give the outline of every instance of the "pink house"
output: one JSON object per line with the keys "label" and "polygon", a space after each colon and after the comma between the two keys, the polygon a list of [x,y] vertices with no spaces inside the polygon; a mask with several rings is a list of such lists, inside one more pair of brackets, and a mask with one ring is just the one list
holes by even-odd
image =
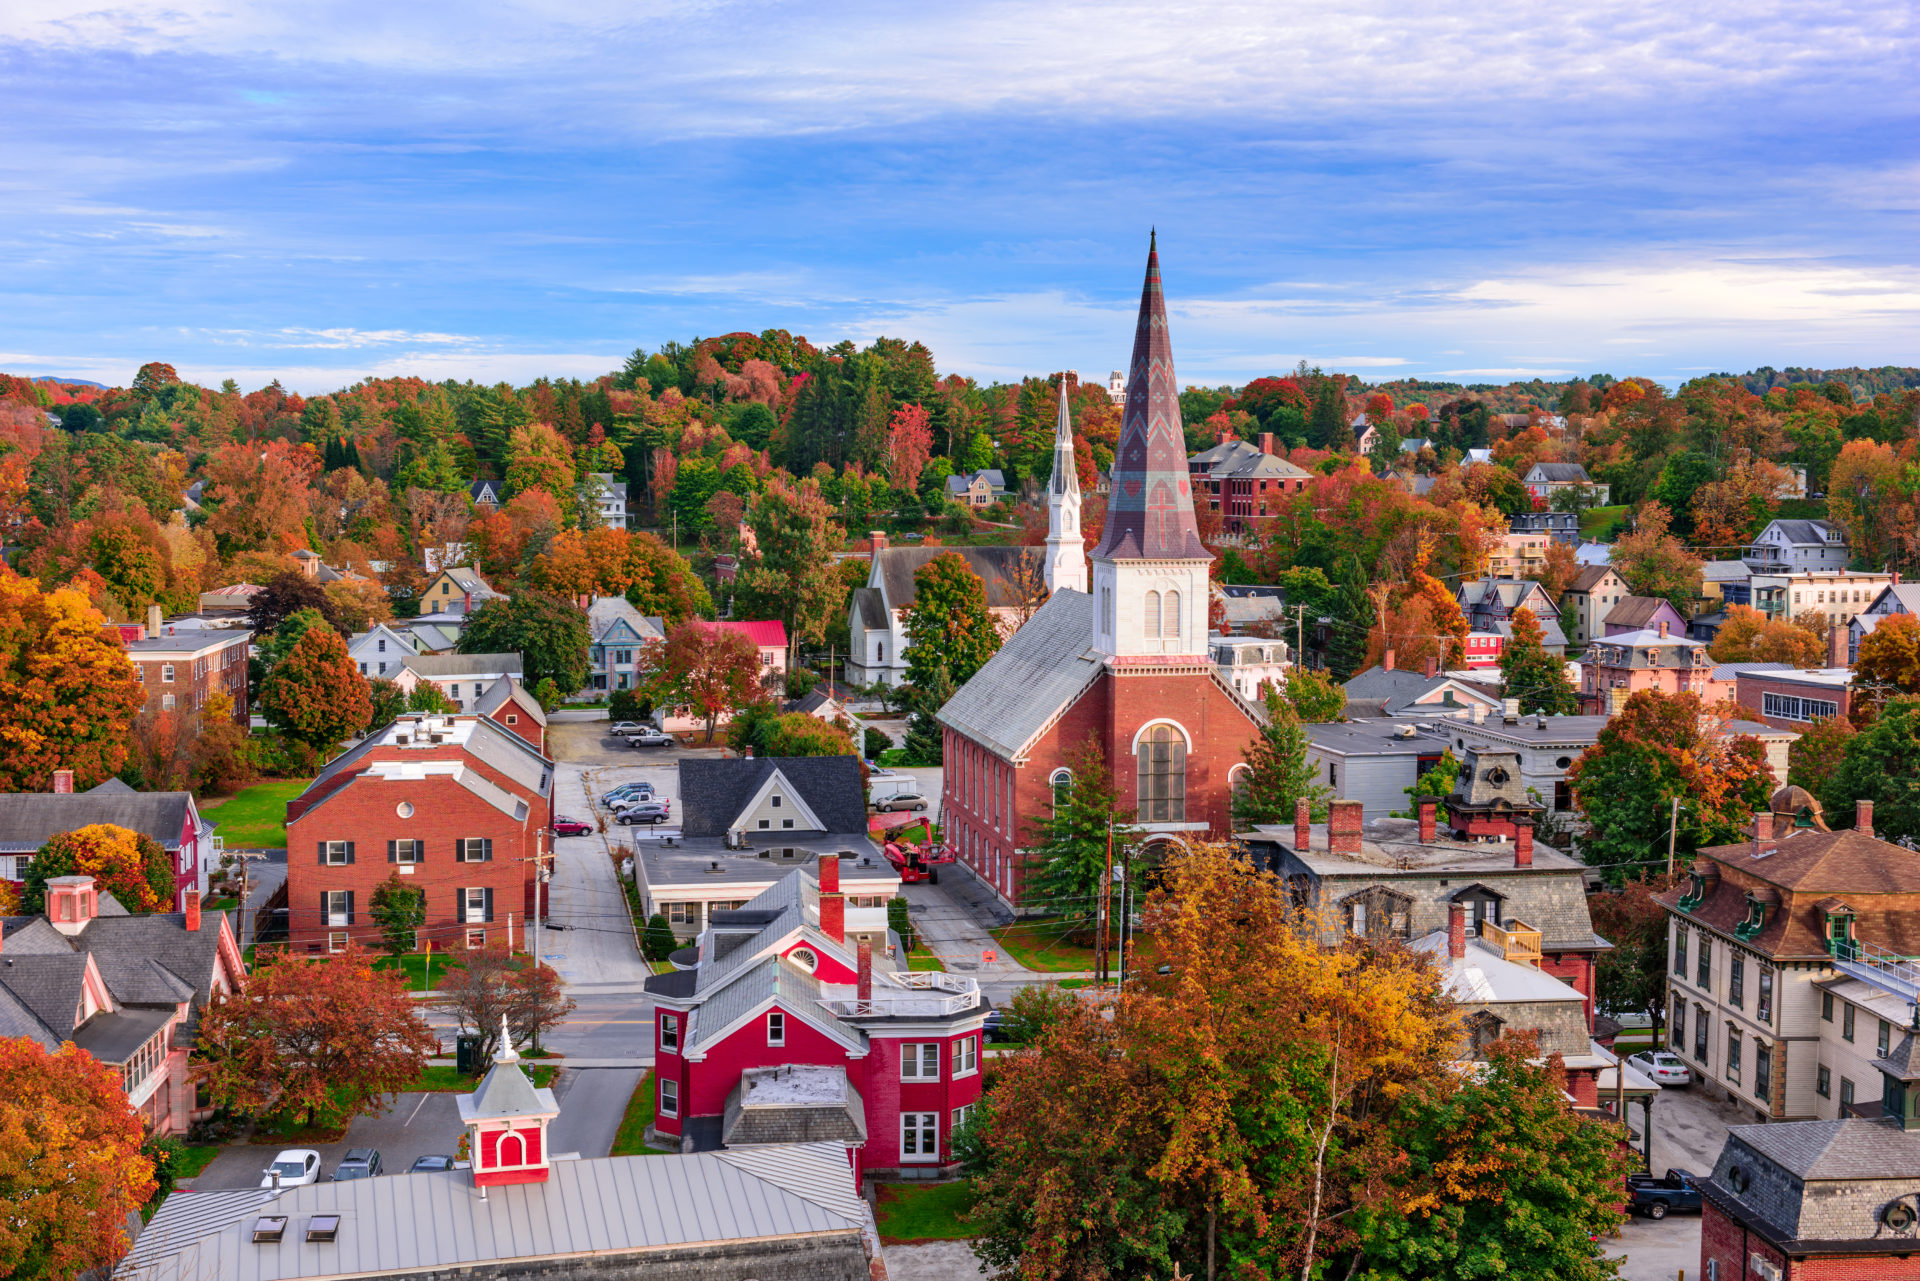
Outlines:
{"label": "pink house", "polygon": [[1666,598],[1628,595],[1620,599],[1603,617],[1602,634],[1607,637],[1638,631],[1664,629],[1674,634],[1687,634],[1689,622]]}
{"label": "pink house", "polygon": [[837,857],[820,857],[815,874],[798,868],[737,910],[715,912],[698,938],[692,967],[647,979],[646,989],[656,1002],[656,1142],[690,1153],[779,1142],[828,1142],[845,1147],[856,1176],[882,1171],[909,1177],[947,1172],[954,1166],[950,1137],[980,1100],[983,1027],[988,1007],[973,978],[877,965],[868,941],[848,945]]}
{"label": "pink house", "polygon": [[1694,640],[1662,621],[1657,630],[1648,629],[1597,638],[1581,658],[1582,676],[1580,694],[1584,712],[1603,715],[1617,709],[1634,692],[1648,688],[1668,693],[1693,692],[1712,701],[1713,665],[1704,643]]}
{"label": "pink house", "polygon": [[787,670],[787,652],[788,640],[783,623],[777,620],[736,621],[719,619],[713,626],[745,635],[759,651],[763,673],[784,677]]}

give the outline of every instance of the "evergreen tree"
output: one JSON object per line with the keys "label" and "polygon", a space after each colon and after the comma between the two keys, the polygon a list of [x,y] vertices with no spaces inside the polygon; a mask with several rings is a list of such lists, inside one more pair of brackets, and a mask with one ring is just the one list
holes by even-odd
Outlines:
{"label": "evergreen tree", "polygon": [[907,765],[932,766],[943,765],[943,734],[936,717],[940,708],[954,696],[955,688],[945,662],[937,662],[922,685],[916,686],[909,697],[913,709],[903,743]]}
{"label": "evergreen tree", "polygon": [[1308,757],[1309,738],[1290,702],[1276,691],[1269,689],[1266,700],[1268,719],[1248,753],[1248,770],[1242,775],[1232,795],[1232,810],[1236,825],[1244,829],[1259,824],[1280,824],[1292,821],[1297,800],[1303,797],[1310,802],[1314,821],[1325,821],[1330,790],[1317,784],[1318,770]]}
{"label": "evergreen tree", "polygon": [[1373,602],[1366,592],[1367,581],[1357,558],[1350,555],[1341,569],[1339,590],[1331,620],[1331,632],[1326,654],[1328,670],[1334,679],[1344,683],[1360,671],[1364,665],[1369,634],[1376,620]]}
{"label": "evergreen tree", "polygon": [[1519,699],[1521,714],[1571,715],[1578,711],[1578,696],[1567,675],[1565,660],[1546,652],[1543,643],[1543,631],[1534,613],[1523,606],[1514,612],[1511,621],[1511,633],[1502,652],[1500,664],[1503,673],[1505,696]]}
{"label": "evergreen tree", "polygon": [[1056,786],[1051,814],[1029,824],[1025,890],[1026,900],[1069,921],[1091,921],[1109,864],[1122,866],[1121,852],[1140,835],[1132,825],[1133,812],[1118,810],[1112,776],[1099,742],[1091,736],[1066,762],[1072,780]]}
{"label": "evergreen tree", "polygon": [[1340,450],[1344,438],[1345,449],[1352,450],[1354,443],[1351,428],[1347,420],[1345,401],[1336,378],[1323,376],[1315,381],[1312,409],[1307,428],[1309,446],[1317,448]]}

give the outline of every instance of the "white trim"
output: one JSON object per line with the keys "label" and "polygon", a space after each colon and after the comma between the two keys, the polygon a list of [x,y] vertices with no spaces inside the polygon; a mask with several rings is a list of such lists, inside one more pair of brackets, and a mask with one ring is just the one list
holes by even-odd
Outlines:
{"label": "white trim", "polygon": [[1166,725],[1176,729],[1183,736],[1185,751],[1193,751],[1194,737],[1181,723],[1169,717],[1154,717],[1142,724],[1133,737],[1130,749],[1130,754],[1136,755],[1142,738],[1146,732],[1161,725]]}
{"label": "white trim", "polygon": [[746,817],[759,808],[772,792],[776,783],[780,784],[783,793],[791,798],[800,816],[806,819],[810,825],[809,829],[793,829],[825,832],[827,827],[807,804],[799,792],[781,770],[776,767],[751,799],[736,815],[729,827],[735,829],[746,828]]}

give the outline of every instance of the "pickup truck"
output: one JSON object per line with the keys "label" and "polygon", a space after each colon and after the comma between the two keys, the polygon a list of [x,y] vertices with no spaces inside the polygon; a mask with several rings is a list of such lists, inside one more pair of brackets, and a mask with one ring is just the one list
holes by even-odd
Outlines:
{"label": "pickup truck", "polygon": [[1661,1220],[1670,1212],[1701,1212],[1702,1195],[1695,1183],[1695,1176],[1687,1171],[1670,1168],[1663,1178],[1648,1174],[1635,1174],[1628,1177],[1629,1207],[1633,1212],[1646,1214],[1650,1219]]}

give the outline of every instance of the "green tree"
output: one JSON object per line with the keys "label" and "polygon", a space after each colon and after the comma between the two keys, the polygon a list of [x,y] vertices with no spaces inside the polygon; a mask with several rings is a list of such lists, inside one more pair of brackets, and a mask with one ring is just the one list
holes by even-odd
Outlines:
{"label": "green tree", "polygon": [[1133,811],[1118,808],[1112,774],[1098,741],[1090,736],[1066,761],[1072,781],[1056,785],[1050,814],[1029,821],[1025,855],[1027,874],[1024,886],[1026,900],[1071,922],[1087,922],[1094,918],[1094,904],[1110,867],[1122,867],[1125,850],[1140,835],[1133,825]]}
{"label": "green tree", "polygon": [[902,895],[889,899],[887,906],[889,930],[900,938],[903,953],[911,953],[916,947],[915,933],[910,919],[908,902]]}
{"label": "green tree", "polygon": [[1335,723],[1343,720],[1346,697],[1344,689],[1325,673],[1296,665],[1289,668],[1286,674],[1284,695],[1303,723]]}
{"label": "green tree", "polygon": [[1823,807],[1834,823],[1845,823],[1854,812],[1856,800],[1874,801],[1873,825],[1876,834],[1885,840],[1920,839],[1920,697],[1901,696],[1884,703],[1874,722],[1847,741],[1844,758],[1822,794]]}
{"label": "green tree", "polygon": [[916,595],[904,619],[908,638],[907,671],[909,682],[918,688],[931,680],[936,669],[944,667],[955,686],[963,686],[1000,647],[1001,638],[987,604],[986,585],[959,553],[947,552],[933,558],[915,572]]}
{"label": "green tree", "polygon": [[1667,910],[1653,898],[1671,887],[1679,877],[1668,877],[1664,871],[1649,869],[1615,890],[1598,892],[1587,897],[1594,930],[1614,945],[1597,961],[1595,999],[1599,1008],[1612,1014],[1644,1013],[1652,1017],[1656,1045],[1662,1042],[1659,1032],[1665,1013],[1669,931]]}
{"label": "green tree", "polygon": [[1361,671],[1365,663],[1369,635],[1377,620],[1374,602],[1367,592],[1368,581],[1357,557],[1349,555],[1341,565],[1337,599],[1331,617],[1327,656],[1327,670],[1335,681],[1345,682]]}
{"label": "green tree", "polygon": [[396,958],[414,950],[416,932],[424,925],[426,918],[424,890],[402,879],[396,870],[371,893],[369,904],[369,916],[381,930],[383,951]]}
{"label": "green tree", "polygon": [[665,961],[680,945],[665,915],[655,913],[647,919],[644,935],[644,949],[650,960]]}
{"label": "green tree", "polygon": [[[1338,608],[1339,588],[1327,578],[1325,572],[1317,566],[1296,566],[1282,572],[1278,577],[1278,584],[1282,587],[1289,617],[1293,616],[1297,609],[1304,609],[1305,631],[1310,635],[1320,617],[1334,617]],[[1297,633],[1294,629],[1283,629],[1283,637],[1291,641]]]}
{"label": "green tree", "polygon": [[1802,787],[1814,797],[1823,797],[1844,760],[1847,746],[1857,731],[1845,717],[1834,716],[1815,720],[1789,747],[1788,783]]}
{"label": "green tree", "polygon": [[1237,826],[1244,829],[1263,824],[1291,823],[1298,799],[1308,799],[1315,821],[1325,821],[1330,790],[1318,783],[1318,770],[1307,756],[1310,740],[1293,705],[1276,691],[1269,689],[1266,699],[1267,719],[1247,753],[1247,770],[1241,774],[1232,795],[1232,813]]}
{"label": "green tree", "polygon": [[1307,425],[1308,444],[1316,448],[1351,451],[1355,446],[1352,429],[1347,416],[1345,398],[1336,379],[1329,377],[1315,379],[1312,395],[1312,406]]}
{"label": "green tree", "polygon": [[384,678],[375,678],[370,682],[369,693],[371,711],[367,728],[375,728],[386,725],[397,719],[407,711],[409,701],[407,693],[391,680]]}
{"label": "green tree", "polygon": [[1521,714],[1571,715],[1578,711],[1578,696],[1567,674],[1565,660],[1547,652],[1543,644],[1544,632],[1532,610],[1521,606],[1511,617],[1511,633],[1501,655],[1500,663],[1506,697],[1519,699]]}
{"label": "green tree", "polygon": [[936,766],[944,764],[944,734],[937,718],[938,711],[954,696],[955,688],[945,662],[937,662],[927,676],[924,685],[915,686],[908,695],[911,713],[902,745],[906,764],[918,766]]}
{"label": "green tree", "polygon": [[1437,762],[1419,775],[1415,782],[1402,790],[1409,798],[1408,809],[1394,812],[1397,817],[1418,818],[1419,802],[1426,798],[1444,798],[1452,794],[1457,784],[1461,763],[1448,747]]}
{"label": "green tree", "polygon": [[539,591],[521,590],[510,599],[489,601],[467,618],[457,647],[460,653],[515,653],[521,655],[524,671],[523,682],[531,686],[550,678],[563,697],[579,690],[586,683],[591,632],[586,614],[568,600]]}
{"label": "green tree", "polygon": [[847,588],[835,568],[833,553],[845,541],[842,530],[833,520],[816,482],[809,479],[796,485],[774,478],[756,495],[746,511],[746,520],[755,537],[756,551],[744,561],[735,588],[734,617],[780,619],[796,641],[822,641],[834,616],[844,612]]}
{"label": "green tree", "polygon": [[274,668],[259,696],[263,716],[283,733],[323,753],[331,750],[347,737],[366,728],[373,710],[368,680],[359,674],[339,634],[327,626],[308,628]]}

